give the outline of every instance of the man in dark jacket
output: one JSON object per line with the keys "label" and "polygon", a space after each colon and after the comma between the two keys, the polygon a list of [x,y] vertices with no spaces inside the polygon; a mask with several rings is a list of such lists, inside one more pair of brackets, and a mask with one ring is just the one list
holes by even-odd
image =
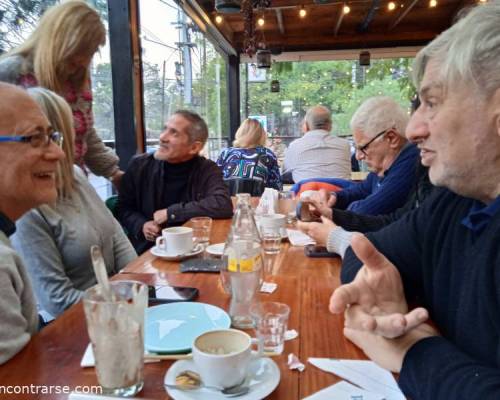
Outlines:
{"label": "man in dark jacket", "polygon": [[[415,400],[500,399],[500,316],[498,309],[500,302],[500,86],[500,1],[496,0],[477,7],[419,52],[416,57],[413,71],[422,104],[412,116],[407,132],[409,139],[416,143],[421,152],[422,165],[429,167],[429,180],[439,188],[417,209],[379,231],[364,236],[355,234],[343,261],[341,278],[344,285],[335,290],[330,301],[330,310],[335,313],[345,312],[344,334],[378,364],[399,374],[399,384],[406,396]],[[409,311],[408,303],[425,307]],[[433,326],[425,322],[428,315],[432,318]]]}
{"label": "man in dark jacket", "polygon": [[126,172],[122,179],[117,210],[119,220],[128,231],[130,240],[139,254],[153,246],[162,229],[166,226],[180,225],[195,216],[208,216],[214,218],[228,218],[232,216],[232,203],[226,186],[223,181],[220,170],[215,163],[199,155],[208,137],[208,130],[206,124],[200,116],[190,111],[178,110],[168,120],[160,136],[159,147],[154,154],[142,154],[132,159]]}

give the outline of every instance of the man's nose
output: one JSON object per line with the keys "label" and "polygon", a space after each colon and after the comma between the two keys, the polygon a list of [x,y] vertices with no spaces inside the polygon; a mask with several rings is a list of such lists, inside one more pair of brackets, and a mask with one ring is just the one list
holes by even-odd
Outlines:
{"label": "man's nose", "polygon": [[357,160],[361,160],[365,158],[365,154],[360,150],[356,148],[355,152],[355,156]]}
{"label": "man's nose", "polygon": [[405,136],[406,134],[407,139],[414,143],[418,143],[422,141],[428,137],[429,133],[428,124],[423,115],[421,108],[418,108],[411,117],[406,129]]}

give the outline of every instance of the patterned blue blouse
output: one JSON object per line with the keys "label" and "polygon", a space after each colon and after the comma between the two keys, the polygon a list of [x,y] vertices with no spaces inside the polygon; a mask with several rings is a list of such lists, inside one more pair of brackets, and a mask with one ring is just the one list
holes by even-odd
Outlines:
{"label": "patterned blue blouse", "polygon": [[281,177],[276,156],[269,148],[259,146],[255,148],[237,148],[233,147],[224,149],[221,153],[217,161],[217,165],[222,169],[224,179],[237,178],[248,178],[265,181],[265,187],[270,187],[278,190],[282,189]]}

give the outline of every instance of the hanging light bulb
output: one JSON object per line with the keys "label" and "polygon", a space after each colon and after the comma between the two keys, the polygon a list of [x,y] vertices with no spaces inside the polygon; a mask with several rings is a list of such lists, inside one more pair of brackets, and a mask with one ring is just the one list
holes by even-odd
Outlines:
{"label": "hanging light bulb", "polygon": [[215,21],[217,24],[221,24],[223,21],[223,20],[222,16],[218,15],[215,17]]}
{"label": "hanging light bulb", "polygon": [[388,7],[387,5],[389,11],[393,11],[396,7],[396,4],[395,3],[391,1],[391,2],[388,3]]}
{"label": "hanging light bulb", "polygon": [[343,12],[344,14],[348,14],[350,11],[350,7],[348,5],[344,5],[343,10]]}
{"label": "hanging light bulb", "polygon": [[257,22],[258,26],[262,27],[265,23],[264,17],[262,16],[263,17],[258,18]]}
{"label": "hanging light bulb", "polygon": [[430,0],[429,5],[429,7],[433,8],[437,6],[437,0]]}
{"label": "hanging light bulb", "polygon": [[302,6],[299,12],[299,16],[302,18],[304,18],[307,14],[307,12],[303,6]]}
{"label": "hanging light bulb", "polygon": [[479,0],[479,2],[484,3],[488,2],[486,1],[488,0]]}

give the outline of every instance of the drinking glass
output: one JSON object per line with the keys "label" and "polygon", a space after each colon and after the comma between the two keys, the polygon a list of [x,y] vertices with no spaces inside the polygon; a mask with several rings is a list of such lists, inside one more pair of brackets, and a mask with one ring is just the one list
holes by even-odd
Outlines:
{"label": "drinking glass", "polygon": [[205,246],[209,244],[212,223],[212,219],[209,217],[195,217],[190,220],[193,231],[193,239],[196,244],[201,244]]}
{"label": "drinking glass", "polygon": [[133,281],[110,282],[112,294],[111,299],[106,298],[103,294],[99,285],[90,288],[85,291],[83,301],[89,336],[91,340],[95,361],[95,367],[98,381],[102,388],[102,393],[117,396],[132,396],[139,392],[143,386],[144,328],[144,315],[148,299],[148,290],[147,285]]}
{"label": "drinking glass", "polygon": [[295,217],[295,210],[296,204],[295,199],[295,195],[293,191],[281,191],[279,194],[279,213],[284,214],[286,218],[288,224],[292,223]]}
{"label": "drinking glass", "polygon": [[287,324],[290,312],[289,306],[283,303],[273,302],[261,302],[252,304],[250,311],[257,337],[261,341],[263,351],[267,352],[282,353],[284,348],[284,338],[287,328]]}

